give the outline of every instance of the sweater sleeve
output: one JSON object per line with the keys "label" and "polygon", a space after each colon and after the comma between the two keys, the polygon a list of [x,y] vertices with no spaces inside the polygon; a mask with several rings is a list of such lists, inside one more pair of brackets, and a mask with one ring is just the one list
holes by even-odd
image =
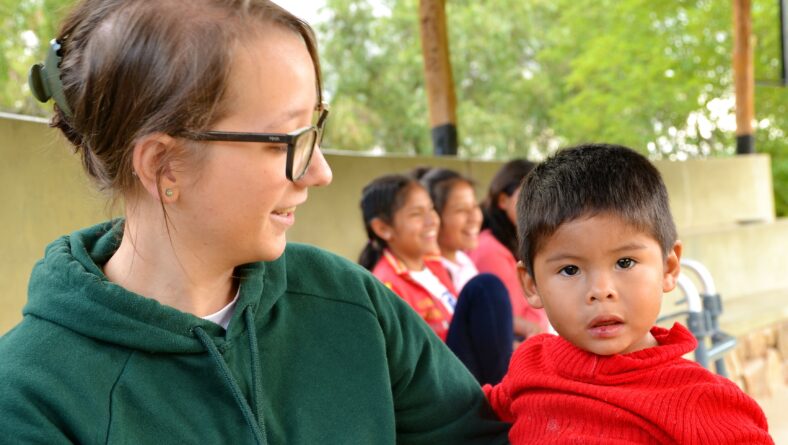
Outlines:
{"label": "sweater sleeve", "polygon": [[[51,444],[55,445],[85,442],[87,438],[93,438],[105,420],[97,417],[92,409],[92,400],[84,395],[85,386],[96,385],[94,380],[87,378],[80,382],[70,382],[62,372],[73,364],[75,356],[80,356],[85,351],[71,347],[51,347],[61,343],[66,334],[58,328],[47,331],[31,329],[31,324],[45,324],[35,319],[26,316],[22,323],[0,338],[0,380],[2,387],[0,395],[0,444]],[[91,367],[80,367],[83,371]]]}
{"label": "sweater sleeve", "polygon": [[691,420],[685,417],[688,413],[683,414],[684,421],[689,420],[689,427],[685,430],[687,434],[682,438],[681,443],[690,443],[724,445],[756,444],[773,445],[774,441],[769,434],[766,417],[757,403],[743,392],[731,382],[723,380],[722,384],[710,385],[704,385],[699,388],[695,409],[692,411]]}
{"label": "sweater sleeve", "polygon": [[[3,394],[0,398],[0,412],[4,413],[0,417],[0,444],[25,443],[72,444],[59,424],[58,413],[46,413],[47,407],[40,407],[30,401],[30,399],[36,399],[37,395],[25,388],[16,387],[2,390]],[[9,380],[5,380],[4,385],[9,384]]]}
{"label": "sweater sleeve", "polygon": [[396,417],[397,443],[418,444],[490,444],[507,443],[508,425],[497,420],[475,379],[456,357],[407,304],[382,285],[374,283],[371,290],[371,297],[385,338]]}
{"label": "sweater sleeve", "polygon": [[487,384],[483,386],[483,391],[494,412],[503,421],[512,423],[515,420],[511,412],[511,399],[504,381],[494,386]]}

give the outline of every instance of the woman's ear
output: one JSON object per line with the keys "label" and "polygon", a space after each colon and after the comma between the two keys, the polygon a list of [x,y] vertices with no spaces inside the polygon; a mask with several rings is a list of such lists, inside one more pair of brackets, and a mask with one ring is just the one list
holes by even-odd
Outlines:
{"label": "woman's ear", "polygon": [[178,178],[173,163],[175,159],[174,152],[177,148],[177,141],[172,137],[163,133],[152,133],[139,139],[133,149],[133,164],[134,172],[146,193],[155,199],[167,203],[176,202],[179,193]]}
{"label": "woman's ear", "polygon": [[532,308],[540,309],[544,307],[542,299],[538,292],[535,280],[528,272],[522,261],[517,262],[517,269],[520,282],[525,294],[527,301]]}
{"label": "woman's ear", "polygon": [[677,283],[677,280],[680,273],[680,260],[682,252],[682,246],[681,242],[677,240],[674,244],[672,248],[668,253],[665,260],[665,264],[663,276],[663,292],[668,292],[674,289]]}
{"label": "woman's ear", "polygon": [[380,218],[376,217],[370,222],[370,226],[372,230],[377,236],[385,241],[389,241],[393,233],[393,229],[390,225],[385,222]]}

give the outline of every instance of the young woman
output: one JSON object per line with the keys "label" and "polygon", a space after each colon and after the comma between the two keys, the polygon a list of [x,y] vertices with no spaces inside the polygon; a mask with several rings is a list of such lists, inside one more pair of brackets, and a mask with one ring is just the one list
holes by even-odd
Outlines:
{"label": "young woman", "polygon": [[478,247],[470,252],[469,255],[480,272],[492,273],[500,278],[508,290],[514,316],[514,331],[517,336],[523,339],[548,330],[549,324],[543,310],[531,308],[527,303],[517,275],[516,260],[517,245],[516,216],[516,205],[519,194],[519,186],[524,178],[536,164],[523,159],[515,159],[504,164],[496,174],[490,184],[487,196],[482,205],[484,220],[479,238]]}
{"label": "young woman", "polygon": [[33,271],[24,320],[0,340],[0,431],[16,443],[505,443],[507,427],[491,418],[477,383],[409,308],[371,276],[345,260],[312,247],[286,244],[286,232],[309,187],[329,184],[332,174],[318,146],[328,110],[322,105],[319,61],[310,27],[267,0],[195,0],[189,1],[83,0],[67,18],[44,64],[31,70],[31,86],[39,100],[56,99],[54,123],[73,143],[93,181],[124,203],[126,217],[79,231],[53,242]]}
{"label": "young woman", "polygon": [[368,243],[358,261],[410,305],[448,345],[481,383],[499,381],[506,371],[513,343],[511,308],[505,288],[499,279],[488,274],[470,279],[458,295],[451,277],[442,264],[438,245],[440,220],[428,193],[416,179],[403,175],[386,175],[373,180],[362,192],[361,206],[368,238]]}

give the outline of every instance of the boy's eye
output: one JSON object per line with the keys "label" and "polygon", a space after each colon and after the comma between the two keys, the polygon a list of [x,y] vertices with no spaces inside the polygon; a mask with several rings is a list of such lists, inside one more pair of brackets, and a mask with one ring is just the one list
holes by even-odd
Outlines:
{"label": "boy's eye", "polygon": [[617,266],[620,268],[624,269],[628,269],[634,267],[635,263],[634,259],[628,258],[622,258],[617,261]]}
{"label": "boy's eye", "polygon": [[569,265],[564,267],[558,272],[562,275],[569,276],[573,276],[579,273],[579,268],[573,265]]}

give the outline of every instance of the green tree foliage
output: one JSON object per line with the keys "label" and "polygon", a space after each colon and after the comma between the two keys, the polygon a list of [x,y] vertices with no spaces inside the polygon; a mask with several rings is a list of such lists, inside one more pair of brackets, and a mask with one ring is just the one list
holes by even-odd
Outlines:
{"label": "green tree foliage", "polygon": [[[503,0],[487,1],[455,0],[446,2],[450,46],[457,97],[461,155],[492,158],[523,156],[539,159],[560,146],[587,141],[609,141],[636,147],[654,158],[685,159],[691,157],[731,155],[735,149],[731,61],[732,47],[731,0]],[[325,142],[328,146],[353,150],[379,149],[391,153],[431,154],[418,19],[419,0],[326,0],[325,20],[318,28],[332,114]],[[788,216],[788,89],[774,85],[780,74],[778,5],[776,0],[753,0],[752,12],[755,43],[756,98],[756,150],[771,154],[778,214]],[[2,47],[0,54],[0,110],[46,116],[52,108],[32,100],[26,84],[29,65],[44,58],[49,40],[72,0],[0,0]]]}
{"label": "green tree foliage", "polygon": [[[732,64],[732,14],[730,1],[704,0],[502,0],[486,2],[459,0],[446,3],[452,65],[458,102],[458,123],[461,155],[503,158],[526,155],[537,159],[564,145],[588,141],[610,141],[636,147],[656,160],[728,155],[735,151]],[[334,113],[327,142],[343,149],[367,150],[378,147],[390,153],[431,153],[418,24],[418,0],[327,0],[328,19],[319,28]],[[760,83],[756,90],[756,150],[772,154],[778,214],[788,215],[788,150],[785,133],[788,128],[787,89]],[[779,12],[776,0],[753,0],[753,17],[757,79],[779,79]]]}
{"label": "green tree foliage", "polygon": [[0,0],[0,48],[0,110],[31,115],[45,115],[51,111],[51,107],[39,103],[30,95],[27,80],[28,71],[31,65],[44,59],[48,46],[48,42],[56,35],[56,27],[66,11],[65,7],[73,2],[67,0]]}

